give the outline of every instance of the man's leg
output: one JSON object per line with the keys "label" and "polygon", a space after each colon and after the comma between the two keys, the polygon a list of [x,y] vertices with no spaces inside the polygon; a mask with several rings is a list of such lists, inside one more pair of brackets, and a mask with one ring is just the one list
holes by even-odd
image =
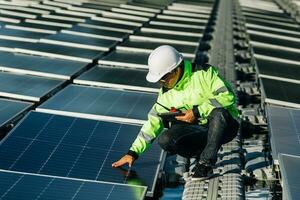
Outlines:
{"label": "man's leg", "polygon": [[209,118],[208,127],[207,143],[205,147],[200,156],[199,164],[194,168],[194,174],[192,179],[202,180],[207,179],[212,171],[212,165],[214,165],[217,159],[217,153],[223,143],[230,141],[236,136],[238,128],[238,123],[231,115],[228,111],[223,108],[215,108],[211,113]]}
{"label": "man's leg", "polygon": [[189,158],[193,156],[195,156],[200,152],[202,151],[206,144],[208,127],[204,126],[188,124],[178,124],[174,125],[169,129],[163,132],[158,139],[158,141],[161,147],[165,150],[171,154],[178,154],[184,157]]}

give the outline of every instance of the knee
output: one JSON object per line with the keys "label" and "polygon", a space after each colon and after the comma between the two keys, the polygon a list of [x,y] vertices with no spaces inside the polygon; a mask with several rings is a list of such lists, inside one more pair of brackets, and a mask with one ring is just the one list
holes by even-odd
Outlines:
{"label": "knee", "polygon": [[211,112],[210,117],[211,119],[215,119],[225,121],[227,121],[230,116],[230,113],[224,108],[216,108]]}
{"label": "knee", "polygon": [[165,133],[162,133],[158,139],[158,142],[162,149],[164,149],[164,150],[168,151],[170,150],[170,146],[172,146],[171,142],[172,140],[168,133],[167,132],[163,132]]}

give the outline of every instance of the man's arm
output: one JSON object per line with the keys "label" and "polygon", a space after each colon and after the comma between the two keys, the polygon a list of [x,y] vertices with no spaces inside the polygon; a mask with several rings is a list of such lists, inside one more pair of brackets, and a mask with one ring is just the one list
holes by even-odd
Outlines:
{"label": "man's arm", "polygon": [[156,108],[155,110],[156,105],[154,105],[151,110],[148,114],[148,118],[147,122],[143,125],[138,135],[126,155],[116,162],[112,163],[112,167],[119,167],[124,165],[127,164],[131,167],[135,160],[149,148],[154,140],[159,134],[162,130],[163,128],[163,124],[162,120],[157,114]]}

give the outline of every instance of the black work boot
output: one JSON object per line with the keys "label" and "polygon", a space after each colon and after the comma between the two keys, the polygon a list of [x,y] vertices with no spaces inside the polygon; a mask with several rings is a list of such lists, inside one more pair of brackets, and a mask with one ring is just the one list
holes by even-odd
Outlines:
{"label": "black work boot", "polygon": [[192,169],[193,174],[191,178],[191,180],[200,180],[200,181],[208,179],[213,175],[213,169],[211,165],[209,164],[201,163],[197,163],[193,170]]}

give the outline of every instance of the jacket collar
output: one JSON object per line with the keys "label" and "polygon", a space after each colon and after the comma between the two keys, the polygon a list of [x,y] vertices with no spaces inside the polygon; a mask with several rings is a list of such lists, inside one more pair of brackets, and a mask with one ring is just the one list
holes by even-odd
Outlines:
{"label": "jacket collar", "polygon": [[192,63],[188,60],[184,60],[184,70],[181,78],[176,84],[173,89],[177,90],[181,90],[181,89],[185,88],[186,83],[188,82],[192,74]]}

